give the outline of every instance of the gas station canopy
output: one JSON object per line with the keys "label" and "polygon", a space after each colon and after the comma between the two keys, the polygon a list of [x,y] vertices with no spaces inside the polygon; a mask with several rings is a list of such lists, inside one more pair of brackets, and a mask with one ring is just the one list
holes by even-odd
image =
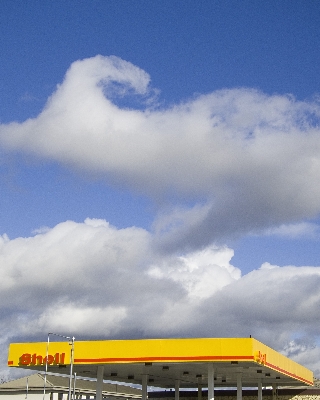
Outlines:
{"label": "gas station canopy", "polygon": [[273,386],[313,385],[313,373],[309,370],[253,338],[194,338],[190,339],[151,339],[129,340],[79,341],[49,342],[27,343],[10,343],[8,359],[8,366],[68,375],[70,367],[77,376],[96,378],[100,370],[101,379],[136,384],[140,384],[144,379],[148,386],[167,388],[175,388],[177,380],[180,388],[195,388],[202,383],[204,387],[212,375],[214,387],[237,387],[240,375],[242,387]]}

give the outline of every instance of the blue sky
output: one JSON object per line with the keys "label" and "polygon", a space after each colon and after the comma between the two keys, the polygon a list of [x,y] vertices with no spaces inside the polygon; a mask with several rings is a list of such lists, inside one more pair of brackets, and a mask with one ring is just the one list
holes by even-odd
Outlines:
{"label": "blue sky", "polygon": [[[319,300],[309,285],[309,276],[319,279],[320,152],[319,7],[318,1],[141,1],[13,1],[0,4],[0,233],[2,240],[0,263],[5,278],[2,290],[6,299],[0,313],[3,336],[7,344],[20,328],[19,338],[30,340],[54,329],[89,337],[99,324],[99,316],[107,314],[110,323],[96,334],[100,337],[247,335],[244,320],[252,327],[248,333],[290,355],[294,352],[295,358],[320,372],[320,364],[310,362],[320,351],[316,345],[320,331],[312,324]],[[288,280],[292,296],[299,292],[301,319],[292,310],[293,298],[286,296],[285,320],[280,324],[268,316],[274,335],[245,306],[246,287],[263,282],[267,273],[273,293],[273,311],[282,303],[280,282]],[[229,307],[229,316],[238,315],[233,328],[221,322],[219,329],[211,325],[201,332],[202,320],[217,318],[213,303],[224,298],[233,287],[243,294],[243,305],[238,298]],[[163,309],[138,311],[144,301],[143,292],[166,304]],[[91,271],[86,295],[79,300],[76,287],[84,285],[85,271]],[[163,326],[171,321],[176,311],[183,316],[166,331]],[[107,295],[102,284],[104,280],[119,290]],[[21,300],[7,300],[24,287],[25,294]],[[137,308],[124,292],[136,293]],[[301,325],[307,318],[302,304],[309,304],[309,320]],[[71,314],[76,315],[71,328],[66,322]],[[31,321],[27,327],[20,329],[21,320]],[[138,283],[133,277],[133,271],[143,277]]]}

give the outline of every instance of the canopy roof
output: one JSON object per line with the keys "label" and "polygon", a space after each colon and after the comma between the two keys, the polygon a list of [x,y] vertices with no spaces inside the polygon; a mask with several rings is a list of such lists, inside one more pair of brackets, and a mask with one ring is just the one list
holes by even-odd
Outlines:
{"label": "canopy roof", "polygon": [[[313,372],[293,361],[253,338],[196,338],[192,339],[152,339],[130,340],[74,341],[74,351],[73,370],[78,376],[91,377],[97,377],[97,369],[99,365],[104,365],[104,380],[141,384],[142,376],[148,374],[148,385],[166,388],[175,388],[175,381],[179,379],[181,388],[193,388],[202,382],[205,387],[208,379],[208,364],[212,363],[214,367],[215,387],[223,386],[230,387],[237,386],[237,374],[242,373],[242,387],[257,387],[259,380],[264,385],[292,386],[304,384],[313,386]],[[36,343],[10,343],[8,359],[8,366],[26,368],[36,370],[45,370],[46,364],[49,372],[67,373],[70,363],[72,346],[67,342],[40,342]]]}

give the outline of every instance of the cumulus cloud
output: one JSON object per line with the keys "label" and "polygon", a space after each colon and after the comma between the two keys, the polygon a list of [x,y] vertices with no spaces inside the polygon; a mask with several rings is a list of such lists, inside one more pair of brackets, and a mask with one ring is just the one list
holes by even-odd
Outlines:
{"label": "cumulus cloud", "polygon": [[167,278],[181,284],[186,290],[189,296],[195,300],[211,297],[217,290],[231,283],[236,279],[239,279],[241,275],[240,270],[229,264],[233,254],[233,250],[226,248],[208,247],[203,250],[192,253],[185,256],[181,256],[174,259],[170,258],[168,263],[167,259],[164,263],[153,266],[149,269],[149,275],[159,279]]}
{"label": "cumulus cloud", "polygon": [[[317,319],[320,302],[319,286],[320,282],[320,267],[273,266],[267,263],[243,277],[241,271],[231,264],[233,250],[226,247],[209,246],[199,250],[178,255],[161,254],[153,250],[154,235],[140,228],[116,229],[104,220],[87,219],[82,223],[67,221],[30,237],[11,239],[2,235],[0,247],[1,280],[0,285],[0,322],[4,349],[8,342],[16,340],[44,340],[44,332],[56,331],[79,338],[105,338],[191,336],[224,337],[253,336],[309,366],[306,354],[313,348],[317,353]],[[320,371],[320,363],[314,359],[310,365]]]}
{"label": "cumulus cloud", "polygon": [[[273,268],[264,268],[253,271],[231,285],[227,286],[220,295],[216,297],[215,301],[207,302],[205,312],[209,309],[218,315],[216,323],[225,324],[230,321],[230,332],[240,332],[244,337],[250,334],[262,338],[272,347],[286,350],[288,342],[294,338],[301,337],[315,338],[318,332],[317,323],[317,310],[319,306],[320,298],[317,287],[320,281],[320,267],[301,267],[289,266],[281,267],[273,266]],[[219,307],[223,312],[223,316],[218,314]],[[295,358],[300,352],[291,355]]]}
{"label": "cumulus cloud", "polygon": [[28,335],[37,332],[49,331],[61,324],[65,324],[65,329],[70,329],[70,320],[73,331],[83,331],[82,324],[95,308],[95,317],[91,316],[92,325],[97,325],[101,314],[106,314],[106,325],[100,323],[97,334],[117,334],[130,319],[129,326],[152,332],[153,321],[148,325],[140,324],[139,317],[155,320],[175,303],[190,304],[194,298],[206,298],[216,291],[240,277],[240,271],[230,264],[233,253],[232,249],[211,247],[202,251],[181,256],[161,256],[151,250],[152,235],[143,229],[133,227],[119,230],[111,226],[104,220],[87,219],[82,223],[67,221],[28,238],[18,238],[11,240],[4,234],[0,244],[0,264],[1,268],[0,297],[2,310],[11,310],[10,319],[14,313],[23,323],[20,327],[24,333]]}
{"label": "cumulus cloud", "polygon": [[[138,67],[116,57],[98,56],[74,62],[38,117],[19,123],[0,124],[0,146],[7,151],[24,151],[80,169],[102,174],[111,182],[124,185],[151,196],[161,204],[163,200],[171,201],[171,209],[161,210],[153,228],[159,233],[158,247],[169,250],[194,249],[231,236],[260,231],[299,222],[304,219],[316,217],[320,210],[320,189],[318,183],[320,172],[320,105],[316,102],[301,102],[288,95],[267,95],[252,89],[227,89],[196,97],[164,109],[146,100],[155,93],[151,88],[149,75]],[[116,100],[131,94],[144,97],[146,106],[138,108],[119,106]]]}
{"label": "cumulus cloud", "polygon": [[303,337],[290,340],[286,345],[283,352],[287,356],[295,359],[295,361],[303,365],[307,365],[313,371],[315,376],[319,379],[320,373],[320,367],[319,363],[320,353],[320,347],[316,345],[316,340],[307,336],[301,336]]}
{"label": "cumulus cloud", "polygon": [[88,306],[80,307],[75,303],[69,303],[66,305],[62,303],[55,304],[53,313],[49,308],[37,316],[36,324],[33,327],[34,331],[42,332],[46,332],[48,327],[50,327],[51,331],[58,332],[66,330],[66,320],[68,324],[68,330],[88,335],[92,335],[92,331],[94,328],[95,335],[106,336],[110,336],[115,331],[117,331],[121,322],[126,316],[126,307],[108,306]]}

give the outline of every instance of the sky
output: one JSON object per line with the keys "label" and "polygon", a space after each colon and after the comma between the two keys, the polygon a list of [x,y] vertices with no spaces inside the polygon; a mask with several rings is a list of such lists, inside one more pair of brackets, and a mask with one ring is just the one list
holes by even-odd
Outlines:
{"label": "sky", "polygon": [[97,0],[39,1],[0,1],[0,203],[0,375],[8,380],[21,372],[6,367],[8,343],[19,341],[46,341],[48,332],[75,336],[76,340],[175,337],[254,337],[314,371],[315,376],[320,377],[320,328],[318,322],[320,299],[320,78],[320,3],[314,0],[289,0],[261,2],[252,0],[116,1]]}

